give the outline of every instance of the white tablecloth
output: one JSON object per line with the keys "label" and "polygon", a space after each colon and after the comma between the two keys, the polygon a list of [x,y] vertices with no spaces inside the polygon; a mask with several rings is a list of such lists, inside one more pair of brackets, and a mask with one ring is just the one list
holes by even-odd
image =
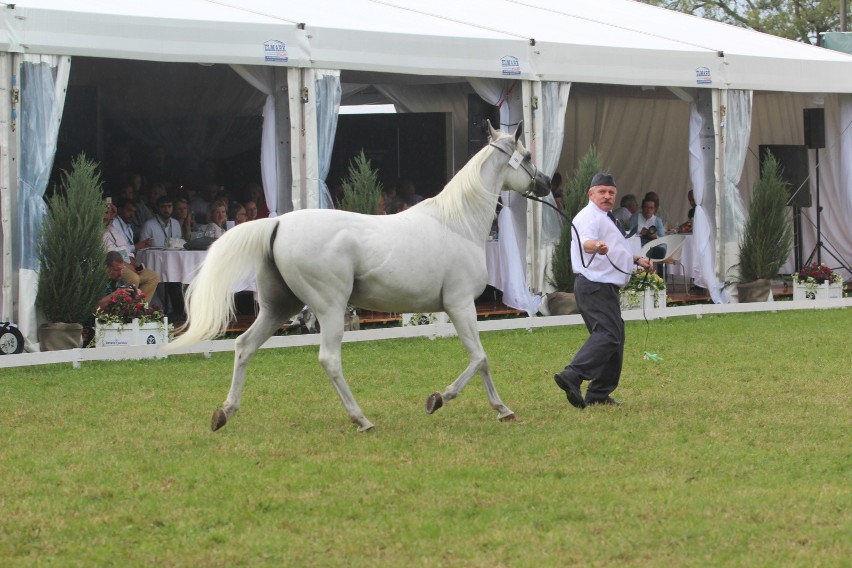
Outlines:
{"label": "white tablecloth", "polygon": [[[207,251],[191,251],[180,249],[157,249],[149,248],[137,252],[137,260],[159,275],[161,282],[177,282],[188,284],[192,282],[207,255]],[[237,284],[235,291],[256,290],[256,283],[253,277]]]}

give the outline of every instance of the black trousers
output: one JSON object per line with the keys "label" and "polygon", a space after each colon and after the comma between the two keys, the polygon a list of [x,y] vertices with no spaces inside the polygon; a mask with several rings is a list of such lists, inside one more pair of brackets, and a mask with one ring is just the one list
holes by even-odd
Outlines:
{"label": "black trousers", "polygon": [[619,289],[616,285],[594,282],[578,274],[574,289],[576,302],[590,335],[588,339],[575,355],[572,361],[561,374],[565,377],[591,381],[586,394],[586,400],[603,399],[617,388],[622,370],[625,334],[619,299]]}

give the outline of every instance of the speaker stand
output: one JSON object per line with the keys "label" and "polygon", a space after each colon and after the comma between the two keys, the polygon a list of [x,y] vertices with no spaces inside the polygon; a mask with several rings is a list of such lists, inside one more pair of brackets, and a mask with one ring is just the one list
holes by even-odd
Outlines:
{"label": "speaker stand", "polygon": [[[848,272],[852,272],[833,252],[826,248],[822,240],[821,227],[821,218],[822,208],[820,202],[820,174],[819,149],[815,147],[815,170],[816,174],[815,181],[816,213],[816,244],[803,266],[808,265],[815,259],[817,264],[822,264],[822,252],[823,250],[839,264],[836,268],[840,268],[844,269]],[[794,222],[794,232],[795,230],[795,220]]]}

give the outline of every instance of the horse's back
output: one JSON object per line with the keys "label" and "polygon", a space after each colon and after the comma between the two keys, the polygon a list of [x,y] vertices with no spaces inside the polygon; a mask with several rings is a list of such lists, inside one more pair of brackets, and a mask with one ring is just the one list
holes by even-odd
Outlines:
{"label": "horse's back", "polygon": [[440,309],[440,302],[447,288],[469,287],[472,295],[484,288],[486,279],[484,248],[450,231],[437,219],[422,209],[393,215],[364,215],[338,210],[301,210],[283,215],[275,243],[275,259],[287,283],[298,295],[302,293],[304,287],[328,287],[327,281],[339,281],[352,286],[343,292],[351,295],[352,303],[367,308],[397,311],[412,309]]}

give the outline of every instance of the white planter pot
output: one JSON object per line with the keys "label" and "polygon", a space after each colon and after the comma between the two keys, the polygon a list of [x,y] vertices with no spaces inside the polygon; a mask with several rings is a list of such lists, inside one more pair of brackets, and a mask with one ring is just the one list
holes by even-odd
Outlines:
{"label": "white planter pot", "polygon": [[164,318],[163,322],[156,322],[140,324],[138,319],[134,319],[132,323],[126,324],[101,324],[96,321],[95,332],[96,347],[121,347],[141,345],[160,345],[168,343],[168,318]]}
{"label": "white planter pot", "polygon": [[793,301],[808,300],[818,300],[842,298],[843,292],[842,287],[842,283],[831,283],[825,282],[821,284],[809,285],[802,284],[797,282],[793,282]]}
{"label": "white planter pot", "polygon": [[630,295],[629,297],[626,293],[622,292],[620,298],[622,311],[641,309],[649,310],[658,309],[662,309],[666,307],[666,290],[661,290],[657,291],[651,290],[644,290],[643,293],[636,296]]}
{"label": "white planter pot", "polygon": [[426,313],[402,313],[401,316],[402,326],[427,325],[431,324],[446,323],[450,322],[449,316],[444,312],[430,312]]}

